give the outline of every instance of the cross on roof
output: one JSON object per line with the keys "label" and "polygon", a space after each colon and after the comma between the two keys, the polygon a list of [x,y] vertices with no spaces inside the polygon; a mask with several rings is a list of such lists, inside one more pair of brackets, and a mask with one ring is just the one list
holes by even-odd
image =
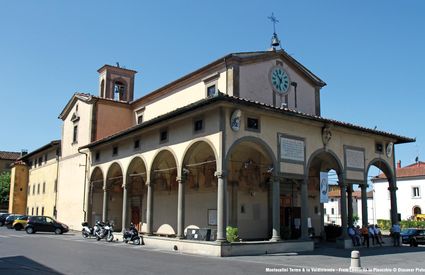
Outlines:
{"label": "cross on roof", "polygon": [[272,15],[268,17],[273,24],[274,33],[276,33],[275,28],[276,23],[279,23],[279,20],[275,17],[273,12],[272,11]]}

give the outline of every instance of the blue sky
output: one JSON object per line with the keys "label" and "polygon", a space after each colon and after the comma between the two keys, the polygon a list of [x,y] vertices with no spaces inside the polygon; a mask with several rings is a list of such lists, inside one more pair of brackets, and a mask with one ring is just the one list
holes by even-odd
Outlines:
{"label": "blue sky", "polygon": [[424,98],[425,30],[425,1],[251,1],[160,1],[3,1],[1,6],[0,29],[0,82],[0,122],[2,126],[0,138],[0,150],[17,151],[24,149],[33,150],[55,139],[60,139],[61,122],[57,117],[74,92],[98,93],[98,68],[105,64],[115,64],[118,60],[121,65],[138,71],[136,78],[136,98],[143,95],[231,52],[266,50],[269,46],[273,28],[267,17],[273,12],[280,21],[277,30],[284,49],[328,84],[322,91],[322,116],[417,138],[417,143],[396,146],[396,158],[401,159],[403,165],[412,163],[418,154],[421,160],[425,158]]}

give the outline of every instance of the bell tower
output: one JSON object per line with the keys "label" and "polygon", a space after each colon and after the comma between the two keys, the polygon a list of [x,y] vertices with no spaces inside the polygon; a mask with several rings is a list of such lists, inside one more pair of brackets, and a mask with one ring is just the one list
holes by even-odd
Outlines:
{"label": "bell tower", "polygon": [[134,77],[137,72],[136,71],[123,68],[120,67],[118,61],[116,66],[106,65],[102,66],[98,71],[99,75],[99,97],[113,100],[118,101],[129,102],[133,101],[134,95]]}

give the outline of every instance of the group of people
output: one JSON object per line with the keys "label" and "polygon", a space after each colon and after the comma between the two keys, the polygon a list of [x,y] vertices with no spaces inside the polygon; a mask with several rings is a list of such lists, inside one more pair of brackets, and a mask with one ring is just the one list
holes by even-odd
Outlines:
{"label": "group of people", "polygon": [[371,224],[373,225],[363,226],[361,229],[359,225],[355,226],[357,227],[353,226],[348,227],[348,234],[351,238],[353,243],[353,246],[359,246],[361,245],[369,247],[370,243],[370,239],[372,239],[372,243],[374,246],[376,242],[377,246],[379,244],[381,247],[383,243],[381,231],[378,225],[375,225]]}

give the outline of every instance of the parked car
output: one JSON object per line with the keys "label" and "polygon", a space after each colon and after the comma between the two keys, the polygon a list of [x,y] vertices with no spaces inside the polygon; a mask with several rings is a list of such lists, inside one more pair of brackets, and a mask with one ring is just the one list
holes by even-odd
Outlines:
{"label": "parked car", "polygon": [[4,213],[0,214],[0,226],[3,226],[5,222],[5,219],[11,214],[9,213]]}
{"label": "parked car", "polygon": [[12,229],[12,225],[15,219],[21,216],[22,215],[16,214],[10,214],[5,220],[4,224],[8,229]]}
{"label": "parked car", "polygon": [[414,246],[417,247],[419,243],[420,244],[425,244],[425,229],[424,229],[408,228],[410,229],[406,229],[402,230],[401,234],[400,234],[402,241],[403,244],[410,244],[410,246]]}
{"label": "parked car", "polygon": [[55,220],[50,217],[44,216],[33,216],[28,219],[27,224],[25,227],[25,229],[28,234],[32,234],[38,232],[53,232],[56,234],[60,234],[68,232],[69,229],[68,226]]}
{"label": "parked car", "polygon": [[18,231],[24,229],[27,224],[27,222],[30,217],[31,216],[26,215],[22,215],[22,216],[17,217],[14,221],[12,225],[12,229],[13,228]]}

